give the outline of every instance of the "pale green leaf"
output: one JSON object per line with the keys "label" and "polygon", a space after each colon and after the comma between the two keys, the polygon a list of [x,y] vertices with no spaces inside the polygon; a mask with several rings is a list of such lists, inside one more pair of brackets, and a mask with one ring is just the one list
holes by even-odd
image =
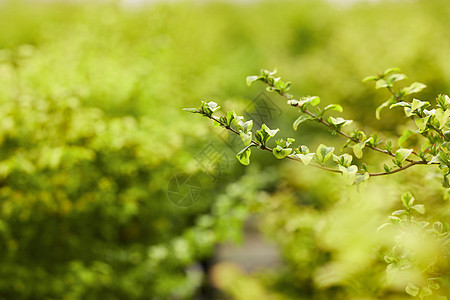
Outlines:
{"label": "pale green leaf", "polygon": [[353,145],[353,151],[356,157],[358,158],[362,158],[363,154],[362,150],[365,146],[365,143],[363,142],[361,143],[360,143]]}
{"label": "pale green leaf", "polygon": [[343,111],[343,109],[341,105],[335,104],[331,104],[329,105],[324,108],[324,112],[330,110],[334,110],[342,113]]}
{"label": "pale green leaf", "polygon": [[407,95],[420,92],[421,91],[425,88],[426,88],[426,85],[422,83],[416,82],[415,82],[410,85],[410,86],[403,88],[403,90],[402,90],[405,95]]}
{"label": "pale green leaf", "polygon": [[293,129],[296,130],[297,130],[298,126],[302,123],[308,120],[310,120],[315,119],[312,116],[308,115],[303,115],[299,116],[294,122],[293,125]]}
{"label": "pale green leaf", "polygon": [[252,140],[252,133],[251,131],[247,132],[239,131],[239,134],[245,146],[249,146],[251,144]]}
{"label": "pale green leaf", "polygon": [[398,149],[395,154],[395,158],[401,163],[402,163],[410,156],[413,151],[413,149],[408,149],[400,148],[402,149]]}
{"label": "pale green leaf", "polygon": [[320,144],[317,149],[316,154],[317,158],[320,163],[324,163],[329,160],[332,156],[333,155],[334,147],[328,147],[322,144]]}

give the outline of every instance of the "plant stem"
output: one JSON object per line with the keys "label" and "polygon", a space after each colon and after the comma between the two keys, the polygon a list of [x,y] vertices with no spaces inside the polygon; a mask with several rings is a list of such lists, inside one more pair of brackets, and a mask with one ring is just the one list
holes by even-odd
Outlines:
{"label": "plant stem", "polygon": [[[429,163],[426,161],[412,161],[407,165],[393,170],[389,172],[368,173],[370,177],[379,176],[389,175],[395,173],[405,170],[415,165],[425,165]],[[207,117],[216,122],[226,129],[238,135],[240,133],[228,126],[227,126],[217,118],[213,116],[209,117]],[[332,172],[337,173],[343,173],[340,170],[327,167],[321,165],[309,164],[311,166]],[[258,146],[263,150],[272,152],[273,150],[271,148],[264,145],[261,145],[252,139],[251,144]],[[292,155],[288,155],[286,158],[296,161],[300,162],[302,160]],[[365,175],[361,173],[357,173],[357,175]],[[250,144],[247,148],[251,147]],[[326,121],[321,120],[324,122]]]}

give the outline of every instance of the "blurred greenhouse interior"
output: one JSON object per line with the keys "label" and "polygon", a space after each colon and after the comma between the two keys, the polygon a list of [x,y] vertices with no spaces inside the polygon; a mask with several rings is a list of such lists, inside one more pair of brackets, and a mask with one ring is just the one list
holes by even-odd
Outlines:
{"label": "blurred greenhouse interior", "polygon": [[[428,87],[414,97],[434,104],[438,94],[450,94],[450,2],[446,0],[414,0],[346,1],[342,0],[252,1],[50,1],[0,0],[0,299],[87,299],[216,300],[435,299],[444,300],[450,295],[449,190],[442,187],[439,167],[424,165],[386,176],[373,177],[357,186],[348,186],[342,176],[285,159],[279,160],[270,153],[253,148],[250,166],[240,164],[235,155],[244,147],[240,138],[222,128],[213,128],[211,120],[181,110],[187,107],[199,108],[201,101],[216,101],[224,112],[232,110],[254,121],[254,131],[264,125],[281,129],[276,138],[295,137],[295,147],[306,144],[312,151],[322,144],[335,147],[335,155],[346,141],[315,122],[305,122],[295,131],[292,124],[300,114],[276,93],[268,93],[263,83],[246,86],[246,76],[258,74],[261,69],[276,70],[284,80],[293,82],[290,92],[297,98],[314,94],[321,98],[321,105],[338,104],[345,108],[340,116],[353,121],[352,126],[369,133],[380,132],[380,138],[416,148],[421,136],[397,142],[403,131],[414,126],[401,109],[383,110],[379,121],[374,110],[391,95],[361,79],[396,66],[409,78],[398,83],[401,88],[418,80]],[[415,199],[416,209],[403,225],[383,230],[376,229],[393,219],[391,214],[402,209],[402,196],[409,191]],[[358,168],[365,162],[375,173],[392,159],[365,148],[363,160],[354,158]],[[422,230],[434,230],[431,239],[422,238]],[[415,219],[422,228],[410,227]]]}

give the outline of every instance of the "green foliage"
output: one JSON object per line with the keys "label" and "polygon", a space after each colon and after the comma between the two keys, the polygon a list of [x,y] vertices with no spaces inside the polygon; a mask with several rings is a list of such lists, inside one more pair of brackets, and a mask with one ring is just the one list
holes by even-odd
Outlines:
{"label": "green foliage", "polygon": [[[289,169],[291,165],[264,156],[251,141],[256,139],[252,121],[240,120],[232,111],[223,115],[221,121],[238,132],[245,147],[252,145],[252,164],[247,168],[229,168],[230,178],[223,176],[216,183],[204,178],[194,157],[214,135],[201,121],[180,111],[180,107],[191,106],[202,94],[208,99],[221,98],[221,107],[241,112],[255,96],[257,87],[246,89],[241,79],[259,66],[276,64],[297,86],[278,80],[270,90],[287,93],[320,94],[321,98],[295,98],[327,123],[339,118],[356,120],[342,129],[364,146],[364,160],[371,169],[377,167],[368,145],[396,154],[396,139],[405,128],[398,126],[403,107],[384,112],[381,123],[371,119],[380,95],[358,83],[368,70],[399,63],[407,73],[428,83],[419,99],[432,99],[436,91],[446,92],[449,82],[448,32],[450,8],[446,0],[368,3],[342,9],[320,1],[262,2],[243,5],[220,3],[163,3],[124,7],[122,1],[49,2],[4,0],[0,5],[0,150],[0,252],[0,299],[192,299],[203,290],[206,277],[196,263],[211,256],[218,242],[228,240],[239,241],[243,222],[257,211],[266,232],[282,250],[283,266],[247,280],[240,275],[231,295],[246,300],[253,286],[264,286],[254,299],[283,294],[285,299],[384,299],[404,297],[406,282],[390,288],[383,280],[385,261],[377,261],[376,250],[383,242],[372,231],[381,223],[376,217],[385,215],[390,195],[396,196],[396,189],[411,190],[425,203],[430,224],[448,219],[448,195],[443,199],[431,168],[424,166],[371,182],[382,188],[397,181],[395,189],[381,193],[375,205],[369,207],[360,199],[347,202],[347,195],[339,192],[345,182],[351,183],[356,165],[359,173],[369,172],[359,159],[346,157],[313,121],[302,123],[296,144],[287,145],[291,124],[266,123],[271,129],[280,128],[276,138],[266,141],[271,154],[291,152],[286,157],[316,166],[315,153],[309,152],[321,143],[337,150],[324,166],[345,173],[342,179],[307,168]],[[177,208],[167,198],[167,185],[178,172],[202,177],[203,199],[189,209]],[[444,95],[438,96],[435,116],[415,118],[425,133],[431,131],[430,123],[449,137],[449,131],[443,125],[449,100]],[[413,123],[405,126],[415,132],[400,146],[426,156],[418,146],[424,140]],[[430,282],[433,297],[448,294],[448,278]],[[376,136],[349,129],[361,127],[356,121],[364,119],[364,126],[385,129],[388,135]],[[449,160],[435,140],[429,150],[436,165]],[[283,109],[283,119],[298,119],[301,109]],[[382,164],[395,171],[392,154]],[[421,291],[427,292],[427,283],[411,281]],[[212,116],[217,106],[204,107]],[[395,80],[393,86],[407,81]]]}
{"label": "green foliage", "polygon": [[[329,171],[342,173],[345,181],[348,185],[357,184],[366,181],[369,177],[387,175],[403,171],[412,166],[438,164],[444,172],[443,187],[450,187],[447,177],[450,173],[450,160],[448,156],[448,139],[442,131],[448,131],[447,125],[449,116],[441,107],[447,107],[449,97],[441,94],[437,99],[438,108],[427,110],[432,104],[414,98],[410,103],[405,97],[410,94],[419,92],[426,86],[417,82],[397,92],[394,89],[394,82],[407,78],[402,74],[396,74],[397,68],[392,68],[377,76],[366,77],[363,81],[376,81],[376,88],[387,88],[393,97],[389,100],[390,108],[403,107],[406,115],[414,120],[418,130],[407,129],[399,139],[403,144],[413,133],[421,134],[426,140],[418,146],[420,153],[408,148],[398,148],[394,153],[391,143],[383,142],[376,133],[369,136],[357,128],[350,133],[343,132],[342,127],[353,122],[339,117],[329,116],[326,122],[323,117],[324,113],[330,109],[320,109],[320,97],[306,97],[295,100],[292,95],[285,93],[290,84],[284,83],[280,77],[274,77],[275,71],[262,70],[259,76],[249,76],[246,81],[249,85],[256,81],[262,81],[269,86],[269,91],[274,91],[287,99],[288,105],[299,108],[300,116],[294,123],[294,129],[307,120],[311,120],[327,127],[335,134],[343,135],[347,140],[342,149],[353,143],[353,152],[356,158],[361,159],[365,147],[392,157],[392,162],[396,167],[392,168],[384,164],[384,172],[369,174],[367,164],[362,164],[360,173],[357,165],[351,165],[354,157],[347,153],[338,156],[334,154],[335,148],[320,144],[315,153],[310,153],[308,147],[302,146],[292,150],[293,138],[276,140],[276,147],[271,150],[266,144],[279,130],[271,130],[264,124],[256,133],[256,141],[247,142],[245,148],[236,155],[243,165],[249,165],[250,146],[258,146],[262,149],[272,151],[277,159],[289,158],[307,165],[314,159],[316,167]],[[419,287],[410,281],[424,281],[419,279],[410,279],[405,289],[406,293],[421,299],[433,295],[432,289],[439,289],[438,281],[442,281],[447,274],[445,261],[450,250],[448,243],[448,231],[443,231],[442,222],[437,222],[431,227],[440,229],[428,229],[429,222],[418,222],[412,217],[413,213],[425,214],[425,207],[421,204],[414,204],[415,198],[409,193],[404,193],[401,198],[404,209],[395,211],[389,218],[391,222],[380,226],[379,230],[394,223],[403,227],[394,238],[396,242],[390,255],[385,256],[385,260],[388,264],[386,271],[387,281],[391,285],[397,275],[403,280],[409,275],[398,275],[399,271],[404,272],[412,270],[421,274],[430,274],[425,279],[428,285]],[[228,127],[221,117],[217,118],[201,110],[204,102],[199,109],[189,109],[209,118],[223,127],[236,133],[235,129]],[[433,244],[426,249],[418,244],[426,241]],[[327,163],[331,158],[335,166],[330,168]],[[337,111],[342,112],[339,105],[332,105]],[[410,159],[411,155],[415,155],[419,160]],[[383,104],[377,111],[386,106]],[[379,149],[380,144],[385,146]]]}

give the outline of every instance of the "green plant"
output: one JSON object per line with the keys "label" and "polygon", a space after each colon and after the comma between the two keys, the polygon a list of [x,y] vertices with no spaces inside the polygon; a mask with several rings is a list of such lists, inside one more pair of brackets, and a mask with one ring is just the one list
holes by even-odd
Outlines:
{"label": "green plant", "polygon": [[[275,75],[275,71],[262,70],[259,75],[247,77],[247,85],[260,81],[268,85],[267,91],[277,93],[286,99],[288,105],[298,108],[300,115],[293,123],[294,130],[298,129],[299,125],[306,121],[313,121],[327,127],[332,135],[340,135],[347,140],[342,146],[340,155],[334,154],[335,148],[320,144],[315,152],[311,152],[306,145],[293,146],[295,141],[292,137],[278,139],[273,146],[268,143],[280,130],[271,128],[264,124],[257,131],[252,131],[253,121],[245,119],[234,111],[227,112],[225,116],[213,116],[221,108],[216,102],[203,101],[199,108],[189,108],[184,110],[199,114],[212,120],[215,127],[222,127],[240,136],[245,147],[235,155],[244,166],[250,164],[251,148],[257,148],[272,152],[277,159],[290,159],[328,171],[342,174],[349,185],[355,185],[367,180],[371,177],[391,175],[417,165],[438,166],[442,172],[441,184],[445,188],[450,187],[448,178],[450,165],[450,129],[448,121],[450,114],[450,98],[446,95],[439,95],[433,105],[428,101],[423,101],[409,96],[423,90],[426,86],[421,83],[415,82],[403,88],[397,88],[396,82],[406,79],[406,75],[398,73],[398,68],[393,68],[377,75],[366,77],[363,81],[376,81],[376,89],[385,88],[390,92],[390,98],[378,107],[375,115],[379,120],[381,110],[387,106],[391,109],[401,107],[405,115],[413,121],[415,128],[408,128],[398,137],[397,146],[393,142],[380,139],[381,133],[368,134],[359,128],[343,131],[354,123],[339,116],[330,115],[332,111],[343,113],[342,105],[332,104],[323,107],[319,106],[321,99],[317,96],[311,96],[296,98],[288,92],[292,83],[283,81]],[[433,295],[433,290],[439,289],[438,282],[445,281],[448,275],[448,266],[445,262],[448,258],[449,244],[448,223],[436,221],[430,228],[429,223],[424,221],[418,222],[413,218],[413,212],[425,213],[424,205],[414,203],[414,199],[411,194],[407,193],[402,196],[403,209],[394,212],[390,218],[392,223],[401,227],[395,238],[396,243],[389,255],[385,255],[388,282],[392,282],[393,274],[401,270],[415,270],[424,277],[411,279],[407,283],[405,290],[409,295],[424,298]],[[383,172],[371,172],[368,165],[362,161],[364,147],[391,158],[391,165],[383,164]],[[410,243],[402,238],[412,235],[416,236],[415,249],[404,245]],[[431,250],[417,246],[420,241],[427,241],[436,246]],[[406,147],[406,142],[414,135],[418,136],[417,142]],[[430,254],[425,261],[423,252]],[[447,299],[437,293],[438,299]],[[422,284],[423,278],[428,284]],[[392,224],[387,222],[384,227]]]}
{"label": "green plant", "polygon": [[[296,99],[288,92],[292,83],[283,81],[278,77],[274,77],[275,73],[263,69],[259,75],[247,77],[247,84],[251,85],[254,81],[262,81],[268,85],[267,91],[276,92],[288,100],[287,104],[298,108],[300,115],[293,123],[293,127],[296,131],[301,123],[311,120],[327,127],[333,135],[339,135],[348,139],[341,148],[341,152],[352,145],[353,154],[346,153],[339,155],[334,154],[335,148],[320,144],[315,152],[311,152],[306,145],[292,147],[295,139],[291,138],[275,140],[276,145],[273,149],[268,146],[268,141],[278,133],[279,129],[272,130],[265,124],[254,133],[251,132],[253,121],[244,121],[244,117],[238,115],[233,111],[229,111],[226,116],[216,117],[212,114],[220,109],[217,103],[203,101],[199,108],[188,108],[187,111],[200,114],[212,120],[215,126],[223,127],[240,136],[245,146],[236,156],[242,164],[248,165],[252,147],[258,147],[263,150],[271,151],[277,159],[286,158],[299,161],[306,165],[310,165],[333,172],[342,173],[348,180],[348,184],[359,183],[366,180],[370,177],[388,175],[402,171],[416,165],[438,165],[443,173],[442,186],[450,187],[448,177],[450,173],[450,158],[449,154],[450,128],[448,122],[450,115],[450,98],[446,95],[439,95],[433,108],[431,102],[415,99],[409,99],[409,95],[419,92],[425,88],[424,84],[415,82],[408,86],[394,91],[394,84],[398,81],[405,79],[407,75],[394,73],[398,68],[392,68],[378,75],[366,77],[363,81],[376,81],[376,88],[385,88],[390,92],[391,96],[387,101],[380,105],[376,111],[376,116],[380,119],[380,111],[385,107],[393,108],[402,107],[406,116],[414,120],[417,129],[406,129],[399,138],[397,147],[390,141],[384,141],[379,138],[380,134],[376,133],[368,134],[357,128],[347,132],[343,131],[343,127],[348,126],[353,122],[340,117],[326,116],[331,111],[343,112],[342,106],[338,104],[331,104],[321,108],[319,96],[309,96]],[[362,159],[364,147],[392,157],[392,166],[383,165],[384,172],[369,172],[367,164],[352,165],[353,158]],[[414,134],[418,134],[426,138],[412,148],[402,148],[404,142]],[[312,160],[316,164],[310,164]]]}

